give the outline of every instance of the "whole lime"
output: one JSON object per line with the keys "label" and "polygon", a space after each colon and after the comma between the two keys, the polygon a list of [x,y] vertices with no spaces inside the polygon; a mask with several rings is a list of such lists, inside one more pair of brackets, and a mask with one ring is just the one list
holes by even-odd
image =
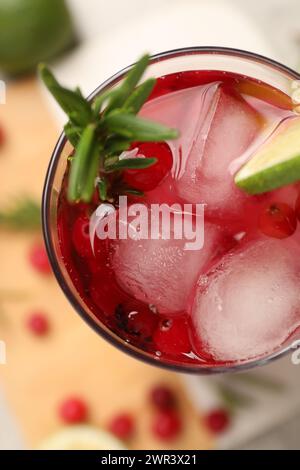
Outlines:
{"label": "whole lime", "polygon": [[0,70],[5,73],[11,75],[16,75],[33,70],[39,61],[44,61],[50,59],[60,53],[74,42],[75,35],[72,19],[66,4],[64,0],[0,0]]}

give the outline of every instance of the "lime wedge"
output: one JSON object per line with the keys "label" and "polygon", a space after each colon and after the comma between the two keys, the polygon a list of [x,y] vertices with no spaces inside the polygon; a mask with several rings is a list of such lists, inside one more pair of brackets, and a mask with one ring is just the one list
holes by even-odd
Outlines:
{"label": "lime wedge", "polygon": [[282,123],[276,131],[274,135],[255,152],[252,157],[238,172],[235,176],[235,182],[238,187],[250,194],[257,194],[269,191],[292,183],[300,179],[300,118],[296,117],[287,120]]}
{"label": "lime wedge", "polygon": [[94,427],[86,425],[81,425],[79,426],[67,427],[46,439],[38,448],[38,450],[126,450],[123,444],[117,439],[109,433]]}

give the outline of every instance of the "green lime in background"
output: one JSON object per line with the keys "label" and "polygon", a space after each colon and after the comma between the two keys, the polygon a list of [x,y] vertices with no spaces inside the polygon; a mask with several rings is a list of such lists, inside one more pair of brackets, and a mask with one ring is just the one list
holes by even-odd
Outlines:
{"label": "green lime in background", "polygon": [[72,19],[66,4],[64,0],[0,0],[0,71],[8,75],[17,75],[32,71],[36,66],[39,61],[45,61],[54,57],[75,43],[75,34]]}

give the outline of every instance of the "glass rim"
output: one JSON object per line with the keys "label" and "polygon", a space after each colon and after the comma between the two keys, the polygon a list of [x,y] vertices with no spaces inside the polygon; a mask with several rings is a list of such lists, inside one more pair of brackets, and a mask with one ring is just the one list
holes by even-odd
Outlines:
{"label": "glass rim", "polygon": [[[294,342],[280,350],[272,353],[265,357],[238,363],[233,365],[226,363],[215,366],[200,365],[193,363],[178,364],[161,360],[131,344],[125,341],[96,322],[93,318],[80,304],[66,282],[64,274],[60,266],[61,261],[56,255],[51,234],[50,207],[53,182],[61,153],[67,141],[66,134],[62,132],[56,144],[49,162],[42,194],[42,228],[47,252],[56,280],[73,308],[88,325],[98,334],[112,345],[116,347],[121,351],[149,365],[155,366],[176,372],[196,374],[200,375],[230,372],[240,372],[267,364],[285,356],[298,348],[300,344],[293,346]],[[210,54],[234,56],[252,60],[263,65],[271,66],[281,72],[289,75],[291,79],[300,80],[300,74],[277,61],[256,53],[236,48],[209,46],[195,46],[175,49],[155,54],[150,57],[150,64],[169,59],[191,54]],[[119,81],[131,68],[133,63],[117,72],[102,83],[87,97],[89,101],[93,100],[98,94]]]}

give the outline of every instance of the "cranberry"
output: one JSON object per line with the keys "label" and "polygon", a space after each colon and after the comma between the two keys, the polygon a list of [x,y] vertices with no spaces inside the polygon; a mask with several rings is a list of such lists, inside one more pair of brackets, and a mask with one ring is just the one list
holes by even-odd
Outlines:
{"label": "cranberry", "polygon": [[42,274],[50,274],[52,271],[44,244],[40,243],[35,243],[30,249],[29,256],[29,260],[33,268],[38,272]]}
{"label": "cranberry", "polygon": [[188,326],[187,321],[183,318],[174,318],[170,320],[165,320],[161,322],[159,326],[154,333],[153,340],[158,350],[164,353],[176,355],[183,353],[187,353],[191,351],[191,346],[188,331]]}
{"label": "cranberry", "polygon": [[73,226],[72,233],[72,241],[76,251],[80,256],[84,257],[88,257],[93,255],[92,249],[89,232],[89,218],[84,215],[80,215],[75,222]]}
{"label": "cranberry", "polygon": [[281,239],[291,236],[295,232],[297,224],[297,220],[295,212],[288,204],[284,203],[276,203],[274,202],[263,208],[259,218],[259,227],[262,233],[270,237]]}
{"label": "cranberry", "polygon": [[27,325],[30,331],[34,334],[38,336],[42,336],[48,333],[49,327],[49,323],[47,318],[44,313],[38,312],[34,313],[33,313],[29,316],[27,321]]}
{"label": "cranberry", "polygon": [[132,435],[134,431],[135,424],[132,416],[128,414],[124,413],[116,416],[111,420],[108,426],[109,431],[113,434],[118,438],[124,440],[129,439]]}
{"label": "cranberry", "polygon": [[152,426],[152,430],[154,435],[160,439],[165,441],[173,439],[177,437],[180,432],[182,428],[182,423],[178,413],[171,410],[165,410],[158,413],[155,417]]}
{"label": "cranberry", "polygon": [[61,404],[59,408],[59,414],[61,418],[65,423],[70,424],[74,424],[81,423],[86,421],[88,412],[86,403],[82,399],[75,397],[70,397]]}
{"label": "cranberry", "polygon": [[139,301],[131,300],[125,301],[117,307],[115,312],[117,321],[119,328],[123,330],[130,335],[137,337],[144,341],[148,341],[152,340],[153,334],[157,327],[158,323],[158,318],[157,314],[153,313],[148,306]]}
{"label": "cranberry", "polygon": [[216,409],[211,411],[204,417],[204,419],[205,423],[209,430],[216,434],[224,432],[229,426],[230,424],[230,417],[226,409]]}
{"label": "cranberry", "polygon": [[169,409],[174,408],[176,403],[176,399],[174,394],[172,390],[168,387],[163,385],[160,385],[153,387],[150,394],[150,399],[153,405],[157,408],[161,410],[165,410]]}
{"label": "cranberry", "polygon": [[125,170],[123,176],[124,180],[129,186],[142,191],[149,191],[155,188],[168,173],[172,169],[173,161],[172,153],[169,146],[165,142],[157,143],[153,143],[142,143],[133,145],[133,148],[138,146],[139,154],[143,154],[146,158],[150,158],[154,157],[158,159],[155,164],[148,168],[136,170]]}

